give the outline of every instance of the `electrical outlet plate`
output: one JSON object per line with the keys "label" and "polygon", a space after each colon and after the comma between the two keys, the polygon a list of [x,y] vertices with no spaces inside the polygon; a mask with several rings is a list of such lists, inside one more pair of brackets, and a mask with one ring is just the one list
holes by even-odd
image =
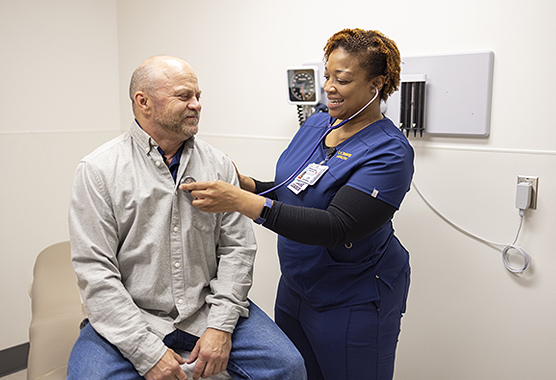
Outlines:
{"label": "electrical outlet plate", "polygon": [[538,176],[532,176],[518,175],[517,180],[517,184],[525,182],[531,184],[532,189],[533,189],[531,197],[531,201],[530,208],[535,209],[537,208],[537,204],[538,184]]}

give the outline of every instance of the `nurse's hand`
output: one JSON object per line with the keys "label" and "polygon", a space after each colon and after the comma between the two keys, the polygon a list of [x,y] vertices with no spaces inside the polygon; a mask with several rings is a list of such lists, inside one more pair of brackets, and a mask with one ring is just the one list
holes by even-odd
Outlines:
{"label": "nurse's hand", "polygon": [[231,212],[236,211],[254,220],[260,215],[265,202],[265,198],[239,188],[224,181],[219,180],[217,181],[210,181],[189,183],[180,185],[179,188],[184,191],[190,191],[193,198],[192,205],[205,212]]}
{"label": "nurse's hand", "polygon": [[254,193],[256,188],[256,186],[254,180],[250,177],[241,174],[238,169],[235,163],[233,161],[232,164],[233,164],[240,183],[240,187],[244,190],[246,190]]}

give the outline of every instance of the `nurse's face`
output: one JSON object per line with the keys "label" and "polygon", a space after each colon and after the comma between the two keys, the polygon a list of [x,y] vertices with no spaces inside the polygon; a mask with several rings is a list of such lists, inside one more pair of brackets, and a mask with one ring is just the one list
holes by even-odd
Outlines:
{"label": "nurse's face", "polygon": [[373,87],[372,81],[367,79],[367,74],[363,68],[359,65],[359,61],[357,57],[347,52],[342,48],[336,48],[329,56],[325,71],[325,81],[324,88],[327,95],[329,112],[330,116],[338,119],[343,120],[353,115],[369,102],[375,94]]}

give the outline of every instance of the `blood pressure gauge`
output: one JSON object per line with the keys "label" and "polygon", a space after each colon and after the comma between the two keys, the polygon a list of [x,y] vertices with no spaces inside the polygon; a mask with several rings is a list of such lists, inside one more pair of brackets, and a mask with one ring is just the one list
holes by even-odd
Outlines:
{"label": "blood pressure gauge", "polygon": [[289,95],[288,103],[300,105],[315,105],[319,103],[320,99],[320,87],[318,73],[318,67],[314,66],[303,66],[299,67],[287,68]]}

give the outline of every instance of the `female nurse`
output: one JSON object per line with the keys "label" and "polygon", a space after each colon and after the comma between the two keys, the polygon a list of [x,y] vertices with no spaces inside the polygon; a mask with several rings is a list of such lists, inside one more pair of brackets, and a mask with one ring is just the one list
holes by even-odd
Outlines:
{"label": "female nurse", "polygon": [[325,45],[325,83],[329,112],[315,114],[304,123],[278,161],[274,182],[261,182],[240,174],[241,189],[220,181],[183,184],[181,189],[191,191],[194,206],[208,212],[238,211],[278,234],[278,251],[281,269],[281,275],[275,307],[275,320],[299,349],[305,359],[309,380],[357,380],[392,379],[401,318],[405,310],[410,270],[408,253],[393,233],[392,219],[410,186],[413,173],[413,150],[403,134],[380,110],[380,100],[385,100],[397,89],[400,78],[400,56],[396,44],[380,32],[357,29],[347,29],[334,34]]}

